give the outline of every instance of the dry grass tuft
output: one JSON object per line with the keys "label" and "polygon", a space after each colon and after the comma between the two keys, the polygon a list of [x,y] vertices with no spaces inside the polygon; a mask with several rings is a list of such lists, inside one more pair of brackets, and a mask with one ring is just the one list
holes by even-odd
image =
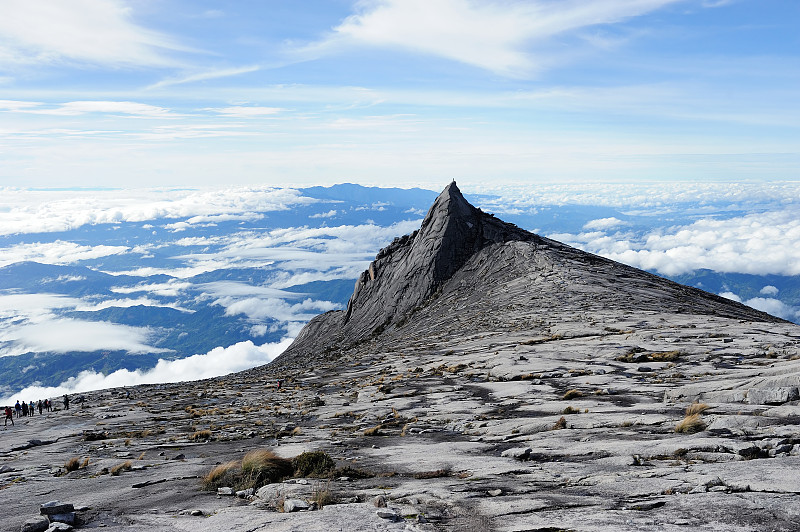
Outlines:
{"label": "dry grass tuft", "polygon": [[364,435],[367,436],[376,436],[380,435],[380,429],[384,427],[382,425],[378,425],[364,430]]}
{"label": "dry grass tuft", "polygon": [[338,501],[330,489],[330,481],[324,483],[320,482],[316,483],[312,488],[311,502],[316,503],[318,508],[321,509],[327,505],[334,504]]}
{"label": "dry grass tuft", "polygon": [[580,390],[576,389],[570,389],[564,394],[563,398],[564,400],[568,400],[581,397],[584,395]]}
{"label": "dry grass tuft", "polygon": [[562,414],[569,415],[574,414],[578,414],[582,411],[580,409],[572,407],[573,406],[567,406],[562,412]]}
{"label": "dry grass tuft", "polygon": [[119,464],[115,466],[110,469],[110,473],[112,476],[116,476],[120,475],[124,471],[130,471],[132,468],[132,461],[126,461],[126,462]]}
{"label": "dry grass tuft", "polygon": [[567,422],[564,416],[562,416],[554,425],[552,429],[553,430],[567,429]]}
{"label": "dry grass tuft", "polygon": [[78,470],[81,467],[79,458],[75,457],[73,457],[65,463],[64,467],[67,472],[70,472]]}
{"label": "dry grass tuft", "polygon": [[229,462],[217,465],[204,477],[203,482],[204,488],[208,490],[214,489],[228,485],[228,479],[232,478],[234,473],[239,467],[239,462],[235,461],[229,461]]}
{"label": "dry grass tuft", "polygon": [[699,413],[696,413],[691,415],[687,415],[684,419],[677,424],[675,428],[675,432],[682,433],[691,434],[703,431],[707,425],[703,422]]}
{"label": "dry grass tuft", "polygon": [[707,410],[711,408],[709,404],[701,403],[696,402],[691,404],[686,411],[686,417],[691,416],[695,414],[700,414]]}
{"label": "dry grass tuft", "polygon": [[197,431],[196,431],[189,436],[189,439],[193,441],[206,441],[211,440],[212,436],[211,430],[206,429]]}

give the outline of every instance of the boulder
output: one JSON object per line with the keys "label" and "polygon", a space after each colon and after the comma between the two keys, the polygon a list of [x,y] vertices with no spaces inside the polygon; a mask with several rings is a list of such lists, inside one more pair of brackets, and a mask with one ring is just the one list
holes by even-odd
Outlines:
{"label": "boulder", "polygon": [[753,388],[748,391],[747,397],[750,404],[767,405],[777,405],[796,400],[800,398],[800,394],[797,387],[775,387],[773,388]]}
{"label": "boulder", "polygon": [[403,518],[398,514],[396,510],[392,509],[385,508],[381,508],[376,511],[376,515],[381,518],[386,519],[392,521],[398,521]]}
{"label": "boulder", "polygon": [[73,526],[65,523],[59,522],[53,522],[45,532],[67,532],[73,530]]}
{"label": "boulder", "polygon": [[301,511],[307,511],[311,509],[311,505],[307,502],[301,499],[287,499],[284,503],[284,512],[289,513]]}
{"label": "boulder", "polygon": [[44,503],[40,507],[40,514],[48,516],[52,515],[69,513],[74,512],[74,508],[73,504],[69,503],[62,503],[59,501],[55,500]]}
{"label": "boulder", "polygon": [[518,447],[505,450],[501,454],[502,457],[508,457],[513,458],[519,460],[524,460],[528,458],[532,452],[532,448],[528,447]]}
{"label": "boulder", "polygon": [[21,527],[19,532],[43,532],[47,530],[50,525],[49,520],[45,517],[34,517],[36,518],[28,519]]}

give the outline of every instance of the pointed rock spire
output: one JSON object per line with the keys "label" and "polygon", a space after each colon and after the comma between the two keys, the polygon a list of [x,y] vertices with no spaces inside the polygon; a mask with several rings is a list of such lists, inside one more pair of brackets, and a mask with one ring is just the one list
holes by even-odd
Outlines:
{"label": "pointed rock spire", "polygon": [[489,244],[514,240],[532,240],[538,237],[484,213],[467,202],[453,180],[439,195],[428,212],[417,232],[398,239],[382,250],[358,280],[344,319],[344,326],[349,337],[358,337],[401,318],[423,303],[476,252]]}

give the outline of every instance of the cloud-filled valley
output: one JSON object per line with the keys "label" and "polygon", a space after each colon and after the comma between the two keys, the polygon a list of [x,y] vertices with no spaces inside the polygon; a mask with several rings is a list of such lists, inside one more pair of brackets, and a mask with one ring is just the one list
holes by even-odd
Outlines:
{"label": "cloud-filled valley", "polygon": [[[265,363],[281,352],[311,316],[346,306],[356,278],[383,245],[416,229],[437,192],[416,189],[392,190],[343,185],[330,188],[287,189],[250,187],[196,190],[6,190],[0,217],[0,396],[36,397],[106,387],[210,377]],[[789,320],[800,320],[800,206],[798,184],[719,184],[693,185],[543,185],[539,187],[464,190],[473,203],[524,228],[564,242],[728,297]]]}

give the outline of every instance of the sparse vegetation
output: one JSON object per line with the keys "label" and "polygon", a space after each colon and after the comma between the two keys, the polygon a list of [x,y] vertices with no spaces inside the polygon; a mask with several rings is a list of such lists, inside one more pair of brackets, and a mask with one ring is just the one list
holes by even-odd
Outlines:
{"label": "sparse vegetation", "polygon": [[695,402],[688,407],[686,411],[686,416],[690,416],[696,414],[700,414],[712,407],[707,404],[703,403]]}
{"label": "sparse vegetation", "polygon": [[315,451],[311,452],[305,452],[295,457],[292,461],[292,466],[296,476],[309,477],[325,477],[329,475],[331,471],[335,469],[335,462],[328,454],[322,451]]}
{"label": "sparse vegetation", "polygon": [[364,430],[364,435],[367,436],[376,436],[380,435],[380,430],[384,427],[380,424],[378,425]]}
{"label": "sparse vegetation", "polygon": [[425,479],[440,478],[447,477],[451,475],[451,471],[448,469],[438,469],[440,470],[421,472],[413,474],[414,479]]}
{"label": "sparse vegetation", "polygon": [[190,440],[195,441],[207,441],[212,438],[212,434],[211,430],[206,429],[204,430],[199,430],[192,433],[189,437]]}
{"label": "sparse vegetation", "polygon": [[563,399],[565,400],[569,400],[581,397],[583,396],[583,394],[580,390],[576,389],[570,389],[564,394]]}
{"label": "sparse vegetation", "polygon": [[677,424],[675,428],[675,432],[682,433],[691,434],[703,431],[707,425],[703,422],[699,413],[696,413],[691,415],[687,415],[684,419]]}
{"label": "sparse vegetation", "polygon": [[203,487],[208,490],[212,490],[222,487],[229,487],[239,490],[252,488],[257,489],[267,484],[280,481],[290,476],[293,470],[290,460],[280,457],[270,450],[266,449],[258,449],[249,452],[239,461],[232,461],[217,465],[203,478]]}
{"label": "sparse vegetation", "polygon": [[581,412],[580,409],[572,407],[573,406],[567,406],[562,412],[562,414],[569,415],[574,414],[578,414]]}
{"label": "sparse vegetation", "polygon": [[73,457],[65,463],[64,467],[67,472],[77,471],[81,466],[81,463],[78,457]]}
{"label": "sparse vegetation", "polygon": [[109,473],[113,476],[117,476],[125,471],[130,471],[132,468],[132,461],[126,461],[111,468]]}
{"label": "sparse vegetation", "polygon": [[321,509],[327,505],[336,503],[336,498],[330,490],[330,481],[325,482],[317,482],[312,488],[312,492],[311,501],[317,504],[317,508]]}
{"label": "sparse vegetation", "polygon": [[554,425],[551,430],[555,430],[566,429],[567,427],[567,423],[566,418],[563,416],[559,418],[559,419]]}

